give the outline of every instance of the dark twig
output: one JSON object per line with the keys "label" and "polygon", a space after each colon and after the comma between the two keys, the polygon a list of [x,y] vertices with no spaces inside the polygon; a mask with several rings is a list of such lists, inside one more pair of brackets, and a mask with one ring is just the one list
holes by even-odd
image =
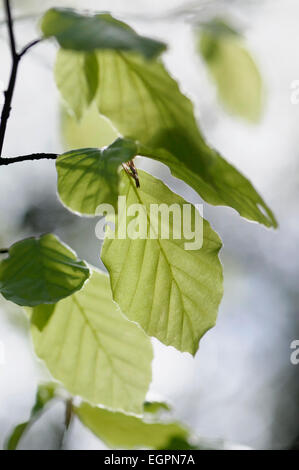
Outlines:
{"label": "dark twig", "polygon": [[4,141],[7,125],[11,110],[11,105],[14,92],[18,69],[19,64],[20,60],[27,51],[40,42],[40,39],[35,40],[30,43],[19,53],[17,54],[15,37],[14,33],[13,20],[11,12],[10,1],[8,0],[4,0],[4,4],[7,23],[9,38],[10,47],[12,59],[12,65],[10,77],[8,87],[4,94],[5,98],[4,104],[1,115],[0,132],[0,157],[2,153]]}
{"label": "dark twig", "polygon": [[4,92],[5,100],[1,115],[0,134],[0,157],[2,154],[3,146],[7,124],[10,114],[11,109],[11,105],[16,79],[19,61],[19,57],[18,59],[17,55],[13,62],[9,84],[8,89]]}
{"label": "dark twig", "polygon": [[15,85],[18,67],[20,59],[16,51],[16,47],[13,27],[13,23],[10,6],[9,0],[4,0],[4,3],[7,20],[8,29],[12,59],[12,66],[10,78],[8,88],[5,93],[5,100],[1,115],[0,134],[0,155],[1,157],[7,124],[11,109],[11,104]]}
{"label": "dark twig", "polygon": [[133,161],[134,160],[131,160],[123,164],[122,165],[123,168],[128,175],[134,179],[137,188],[141,187],[140,186],[140,183],[137,170]]}
{"label": "dark twig", "polygon": [[66,406],[65,411],[64,428],[62,436],[61,435],[60,447],[61,451],[64,447],[64,446],[66,439],[67,434],[72,420],[73,414],[73,402],[72,398],[68,398],[70,399],[66,400],[65,405]]}
{"label": "dark twig", "polygon": [[65,419],[65,427],[67,431],[69,427],[71,422],[73,409],[73,403],[72,398],[69,398],[66,402]]}
{"label": "dark twig", "polygon": [[29,43],[23,48],[19,54],[19,56],[20,58],[24,56],[31,48],[43,41],[43,38],[39,38]]}
{"label": "dark twig", "polygon": [[11,51],[12,56],[15,57],[17,56],[15,38],[14,36],[13,23],[11,11],[10,4],[9,0],[4,0],[4,5],[7,21],[8,30],[9,34]]}
{"label": "dark twig", "polygon": [[35,153],[37,154],[33,154],[15,157],[7,158],[1,158],[0,156],[0,166],[5,165],[26,161],[31,161],[45,159],[56,159],[58,155],[59,154],[49,153]]}
{"label": "dark twig", "polygon": [[0,254],[8,254],[9,250],[7,249],[0,249]]}

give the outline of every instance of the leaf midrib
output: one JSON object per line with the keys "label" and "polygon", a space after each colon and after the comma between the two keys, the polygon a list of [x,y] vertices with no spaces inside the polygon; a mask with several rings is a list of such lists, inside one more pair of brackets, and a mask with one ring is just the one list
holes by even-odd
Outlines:
{"label": "leaf midrib", "polygon": [[[186,309],[183,295],[176,279],[174,275],[172,267],[158,237],[151,223],[150,219],[148,215],[148,211],[146,209],[146,214],[148,222],[152,228],[157,237],[156,240],[159,246],[161,252],[170,270],[171,275],[172,279],[171,286],[173,281],[174,282],[178,290],[183,305],[183,309],[190,326],[190,332],[192,337],[192,341],[193,347],[196,343],[193,330],[193,326],[191,318],[189,314]],[[126,174],[127,178],[129,179],[129,183],[135,194],[139,202],[143,205],[143,202],[141,198],[135,185],[130,176]],[[168,310],[168,318],[169,316],[169,308]],[[181,335],[181,343],[182,341],[182,333]],[[170,296],[171,294],[171,288],[170,290]],[[167,322],[168,325],[168,319]],[[183,329],[182,332],[183,334]]]}

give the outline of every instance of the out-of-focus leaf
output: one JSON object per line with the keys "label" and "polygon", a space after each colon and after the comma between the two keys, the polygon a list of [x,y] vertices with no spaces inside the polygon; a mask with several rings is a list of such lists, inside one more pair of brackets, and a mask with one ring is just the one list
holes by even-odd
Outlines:
{"label": "out-of-focus leaf", "polygon": [[28,426],[29,425],[29,421],[27,421],[16,426],[10,436],[6,445],[6,449],[9,450],[16,450],[18,444],[20,440]]}
{"label": "out-of-focus leaf", "polygon": [[162,53],[166,48],[164,43],[139,35],[131,28],[126,24],[114,18],[109,14],[82,15],[78,13],[74,10],[61,8],[52,8],[46,12],[42,20],[41,27],[43,33],[45,37],[50,37],[54,36],[62,48],[81,51],[91,51],[97,49],[114,49],[137,52],[143,55],[147,58],[153,58]]}
{"label": "out-of-focus leaf", "polygon": [[162,447],[158,450],[199,450],[199,447],[194,445],[190,444],[187,439],[176,436],[172,437],[171,437],[169,441]]}
{"label": "out-of-focus leaf", "polygon": [[170,411],[171,408],[170,407],[167,403],[161,402],[145,402],[144,405],[144,413],[156,414],[160,412]]}
{"label": "out-of-focus leaf", "polygon": [[57,386],[55,383],[48,383],[44,384],[40,384],[37,391],[35,404],[32,410],[32,416],[41,411],[47,403],[55,397],[55,394]]}
{"label": "out-of-focus leaf", "polygon": [[63,203],[71,210],[84,215],[95,215],[97,207],[102,203],[110,204],[116,207],[118,194],[119,178],[118,172],[120,165],[132,159],[137,153],[137,146],[132,140],[118,138],[115,142],[106,148],[102,149],[89,148],[70,151],[60,156],[56,161],[56,166],[58,177],[58,193]]}
{"label": "out-of-focus leaf", "polygon": [[[40,305],[35,307],[33,313],[31,317],[31,321],[41,332],[48,322],[55,309],[55,304],[48,304],[50,305],[43,304],[45,305]],[[27,312],[31,313],[31,310],[27,308]]]}
{"label": "out-of-focus leaf", "polygon": [[226,34],[214,28],[206,28],[201,31],[197,32],[198,40],[198,49],[206,63],[210,73],[217,86],[219,98],[227,110],[252,122],[256,122],[260,119],[263,107],[263,86],[261,76],[257,67],[251,55],[244,47],[242,43],[242,39],[236,35],[230,34]]}
{"label": "out-of-focus leaf", "polygon": [[67,150],[92,147],[93,148],[100,148],[111,144],[118,136],[118,134],[112,126],[109,120],[105,117],[100,115],[94,102],[84,113],[80,121],[78,121],[75,117],[70,115],[69,113],[63,112],[62,117],[62,136],[64,145]]}
{"label": "out-of-focus leaf", "polygon": [[220,18],[215,18],[207,22],[200,22],[200,26],[201,30],[203,30],[213,34],[215,36],[232,36],[239,37],[241,36],[240,32],[230,25],[227,22]]}
{"label": "out-of-focus leaf", "polygon": [[52,383],[47,384],[40,384],[38,388],[36,396],[35,403],[31,411],[30,418],[29,420],[16,426],[7,441],[6,446],[6,450],[15,450],[17,447],[20,440],[30,425],[36,417],[38,413],[40,413],[47,404],[50,401],[54,398],[55,394],[56,385]]}
{"label": "out-of-focus leaf", "polygon": [[277,226],[274,216],[263,200],[248,180],[214,150],[207,145],[197,126],[194,116],[192,103],[180,91],[176,82],[170,76],[159,61],[147,62],[133,54],[106,51],[98,53],[100,79],[98,92],[96,98],[100,113],[108,117],[122,135],[135,139],[140,142],[139,154],[158,160],[169,166],[173,175],[184,180],[198,192],[209,204],[229,206],[237,210],[242,216],[269,226]]}
{"label": "out-of-focus leaf", "polygon": [[177,423],[159,423],[147,422],[140,418],[130,416],[117,412],[111,412],[107,410],[93,407],[84,402],[80,407],[76,408],[75,412],[84,425],[87,427],[109,447],[122,449],[145,448],[157,449],[166,448],[167,443],[173,438],[185,441],[188,436],[188,432],[184,427]]}
{"label": "out-of-focus leaf", "polygon": [[51,234],[47,234],[37,238],[32,238],[26,239],[15,244],[9,249],[9,257],[1,261],[0,266],[0,292],[6,299],[22,306],[34,306],[42,304],[49,304],[54,303],[70,295],[81,288],[89,276],[89,269],[83,261],[79,261],[74,253],[55,236]]}
{"label": "out-of-focus leaf", "polygon": [[97,89],[98,83],[98,64],[96,56],[93,52],[89,53],[82,53],[75,51],[70,51],[61,49],[58,53],[55,68],[55,75],[57,86],[67,104],[74,113],[78,120],[81,118],[83,113],[93,99]]}
{"label": "out-of-focus leaf", "polygon": [[[195,207],[189,204],[190,214],[190,229],[193,233],[192,248],[185,246],[192,241],[186,238],[183,229],[183,207],[186,201],[166,187],[161,181],[146,173],[139,170],[140,188],[136,189],[134,181],[123,172],[121,188],[121,195],[126,197],[127,208],[136,203],[140,205],[142,220],[137,215],[120,213],[115,225],[115,234],[119,232],[119,227],[125,226],[132,229],[132,234],[123,238],[105,238],[102,250],[101,257],[109,273],[114,300],[119,304],[122,311],[129,319],[140,324],[146,333],[157,338],[165,344],[173,346],[179,350],[196,354],[201,336],[215,324],[219,304],[222,298],[223,288],[222,266],[217,255],[222,245],[218,235],[213,231],[208,222],[201,218]],[[152,211],[152,206],[156,207],[176,209],[176,213],[159,223],[160,214]],[[144,234],[140,225],[148,221]],[[134,229],[138,232],[140,228],[139,238],[134,239]],[[165,227],[169,234],[163,233]]]}
{"label": "out-of-focus leaf", "polygon": [[[62,383],[71,394],[81,396],[92,403],[132,413],[141,413],[145,396],[151,380],[152,347],[149,339],[137,325],[125,319],[112,299],[108,277],[104,274],[94,270],[91,278],[81,291],[58,303],[42,330],[33,323],[32,328],[32,335],[36,353],[45,362],[53,376]],[[43,307],[38,307],[40,312]]]}

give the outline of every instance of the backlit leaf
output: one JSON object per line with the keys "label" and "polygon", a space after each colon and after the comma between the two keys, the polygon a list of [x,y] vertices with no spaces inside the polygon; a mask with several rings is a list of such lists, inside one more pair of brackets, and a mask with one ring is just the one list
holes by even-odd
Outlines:
{"label": "backlit leaf", "polygon": [[261,76],[255,63],[251,55],[245,48],[241,37],[236,34],[231,34],[219,33],[219,30],[207,27],[197,33],[198,39],[198,49],[205,62],[212,77],[217,87],[220,100],[228,111],[232,113],[240,116],[252,122],[257,122],[261,116],[263,105],[263,86]]}
{"label": "backlit leaf", "polygon": [[91,148],[75,150],[70,151],[60,156],[56,161],[56,165],[58,177],[58,193],[63,203],[70,209],[81,214],[90,215],[95,215],[98,205],[102,203],[108,203],[115,206],[117,201],[118,193],[119,177],[118,170],[121,164],[130,160],[137,154],[137,147],[135,143],[127,139],[118,138],[115,142],[106,148],[102,149]]}
{"label": "backlit leaf", "polygon": [[97,54],[99,62],[99,89],[96,97],[100,113],[108,117],[122,135],[138,140],[140,144],[139,154],[158,160],[168,165],[174,176],[182,179],[195,189],[205,201],[214,205],[225,205],[234,208],[244,217],[261,223],[269,227],[277,225],[273,214],[248,180],[214,150],[207,145],[195,121],[192,102],[180,92],[177,84],[170,76],[159,61],[147,62],[134,54],[105,51]]}
{"label": "backlit leaf", "polygon": [[165,447],[174,438],[186,441],[189,432],[182,426],[176,422],[167,423],[147,422],[140,418],[106,410],[90,406],[89,404],[84,403],[75,410],[77,415],[84,425],[87,427],[109,447],[121,449],[143,448],[160,449]]}
{"label": "backlit leaf", "polygon": [[52,8],[46,12],[42,20],[41,27],[43,33],[45,37],[50,37],[54,36],[62,48],[88,52],[97,49],[114,49],[135,51],[143,55],[147,58],[154,58],[166,49],[165,44],[155,40],[139,35],[131,28],[126,24],[114,18],[109,14],[83,15],[71,9],[59,8]]}
{"label": "backlit leaf", "polygon": [[89,269],[83,261],[79,261],[74,253],[65,245],[61,243],[57,237],[51,234],[47,234],[37,238],[31,238],[23,240],[13,245],[9,250],[9,257],[1,261],[0,266],[0,293],[8,300],[22,306],[35,306],[41,304],[49,304],[54,303],[70,295],[81,288],[89,276]]}
{"label": "backlit leaf", "polygon": [[118,136],[118,135],[108,119],[98,113],[95,103],[93,103],[84,113],[80,121],[77,120],[76,117],[67,112],[63,111],[62,116],[62,137],[64,146],[66,150],[69,150],[81,148],[100,148],[111,144]]}
{"label": "backlit leaf", "polygon": [[98,64],[96,56],[93,52],[89,53],[83,53],[75,51],[69,51],[61,49],[58,53],[55,68],[55,75],[57,86],[67,104],[74,113],[78,120],[81,118],[84,111],[89,105],[94,97],[98,84]]}
{"label": "backlit leaf", "polygon": [[[62,383],[69,392],[74,395],[79,395],[94,404],[100,404],[109,408],[134,413],[141,413],[144,399],[151,380],[152,347],[149,339],[137,325],[125,319],[112,299],[108,277],[104,274],[94,270],[91,278],[82,290],[55,305],[51,315],[44,324],[42,328],[38,327],[35,320],[32,325],[32,335],[36,353],[46,364],[53,376]],[[43,307],[38,307],[37,314],[42,315]]]}
{"label": "backlit leaf", "polygon": [[[187,202],[171,191],[160,181],[146,173],[139,170],[140,188],[136,189],[134,181],[124,173],[121,188],[121,195],[126,197],[126,205],[139,204],[143,221],[148,221],[144,234],[147,238],[132,239],[133,233],[125,238],[106,238],[103,245],[101,257],[109,272],[114,299],[128,318],[139,323],[149,336],[154,336],[167,345],[171,345],[182,351],[187,351],[195,355],[199,341],[203,334],[215,324],[218,308],[222,295],[222,268],[218,256],[221,245],[220,239],[207,222],[202,219],[194,207],[190,203],[190,231],[195,232],[192,243],[197,240],[199,244],[185,245],[192,241],[186,239],[182,221],[183,207]],[[169,207],[175,204],[179,212],[179,217],[170,217],[158,227],[159,214],[151,213],[151,206],[163,204]],[[116,235],[120,227],[139,224],[138,214],[126,217],[124,213],[120,211],[116,225]],[[169,237],[161,230],[169,227]],[[149,239],[151,229],[153,233]]]}

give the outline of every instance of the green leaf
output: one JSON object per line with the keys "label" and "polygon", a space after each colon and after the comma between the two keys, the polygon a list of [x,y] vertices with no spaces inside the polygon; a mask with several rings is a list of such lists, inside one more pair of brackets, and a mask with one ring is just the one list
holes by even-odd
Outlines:
{"label": "green leaf", "polygon": [[56,161],[56,166],[58,177],[58,192],[62,201],[67,207],[75,212],[85,215],[95,215],[98,205],[102,203],[107,203],[116,206],[118,194],[119,178],[118,170],[121,164],[131,160],[137,153],[137,146],[132,140],[118,138],[116,141],[106,148],[102,149],[89,148],[70,151],[60,156]]}
{"label": "green leaf", "polygon": [[37,238],[28,238],[13,245],[9,250],[9,257],[0,262],[0,293],[8,300],[22,306],[35,306],[41,304],[49,304],[54,303],[70,295],[81,288],[89,276],[89,269],[83,261],[79,261],[74,253],[55,236],[51,234],[47,234]]}
{"label": "green leaf", "polygon": [[215,18],[211,20],[206,22],[200,22],[198,26],[200,28],[204,31],[206,31],[218,37],[225,36],[229,36],[240,37],[241,35],[242,34],[224,20],[220,18]]}
{"label": "green leaf", "polygon": [[45,37],[55,37],[62,48],[81,51],[92,51],[96,49],[115,49],[138,52],[147,58],[153,58],[163,52],[166,48],[164,43],[145,37],[139,35],[131,28],[126,24],[114,18],[109,14],[83,15],[71,9],[53,8],[46,12],[42,20],[41,27],[43,33]]}
{"label": "green leaf", "polygon": [[[81,291],[58,303],[42,330],[33,323],[32,328],[32,335],[36,353],[45,362],[53,376],[62,383],[71,394],[78,395],[95,404],[100,404],[112,409],[118,409],[133,413],[140,413],[146,392],[151,380],[152,347],[149,339],[137,325],[125,319],[112,299],[108,276],[94,270],[91,278]],[[40,312],[44,307],[38,307]]]}
{"label": "green leaf", "polygon": [[16,426],[10,436],[6,445],[6,449],[9,450],[16,450],[17,446],[19,442],[26,430],[29,424],[29,420]]}
{"label": "green leaf", "polygon": [[187,439],[179,437],[180,436],[174,436],[165,445],[159,449],[157,450],[200,450],[200,447],[196,446],[190,444]]}
{"label": "green leaf", "polygon": [[170,406],[166,403],[162,402],[145,402],[144,405],[144,413],[157,414],[164,411],[169,411],[171,410]]}
{"label": "green leaf", "polygon": [[77,120],[75,116],[70,115],[70,113],[63,111],[62,116],[62,137],[64,146],[66,150],[91,147],[96,148],[100,148],[110,144],[119,136],[108,119],[100,115],[94,102],[93,102],[91,106],[85,111],[80,121]]}
{"label": "green leaf", "polygon": [[[55,309],[55,304],[48,304],[50,305],[43,304],[45,305],[40,305],[35,307],[31,317],[31,323],[35,325],[41,332],[48,322]],[[30,314],[31,310],[29,309],[28,309]]]}
{"label": "green leaf", "polygon": [[261,116],[263,107],[263,86],[261,76],[257,67],[251,55],[244,47],[241,39],[238,35],[228,34],[219,34],[219,31],[212,28],[206,28],[202,31],[197,32],[198,40],[198,49],[208,68],[209,72],[217,87],[219,99],[228,111],[244,118],[251,122],[258,122]]}
{"label": "green leaf", "polygon": [[98,53],[100,80],[96,99],[100,113],[108,117],[122,135],[138,140],[140,144],[139,154],[155,159],[169,166],[173,175],[184,180],[197,191],[204,200],[213,205],[225,205],[234,208],[244,217],[261,223],[269,227],[277,225],[273,214],[248,180],[214,150],[207,145],[195,121],[192,102],[180,92],[176,82],[170,76],[159,61],[147,62],[133,54],[109,51]]}
{"label": "green leaf", "polygon": [[173,438],[185,440],[189,432],[177,423],[159,423],[147,422],[140,418],[106,410],[90,406],[90,405],[84,402],[81,406],[75,409],[76,414],[85,426],[87,427],[107,445],[112,448],[132,449],[133,448],[146,448],[157,449],[162,448]]}
{"label": "green leaf", "polygon": [[[130,320],[138,322],[149,336],[154,336],[167,345],[171,345],[182,351],[186,351],[195,354],[198,348],[199,341],[203,334],[215,324],[218,308],[222,295],[222,267],[217,254],[222,246],[218,236],[211,228],[207,221],[203,220],[192,204],[188,204],[192,229],[199,241],[203,236],[203,245],[186,247],[187,239],[182,231],[183,225],[182,221],[183,205],[188,203],[167,188],[163,183],[152,176],[139,170],[140,190],[136,189],[133,180],[124,174],[122,180],[121,195],[126,197],[126,205],[141,204],[141,216],[148,222],[145,234],[148,238],[126,238],[106,238],[103,245],[101,257],[109,272],[114,300],[119,304],[122,311]],[[169,207],[175,204],[179,211],[179,217],[171,217],[159,226],[159,214],[152,211],[151,205],[163,204]],[[116,232],[126,224],[128,228],[139,224],[139,216],[127,216],[121,211],[115,224]],[[169,230],[169,238],[162,230],[167,226]]]}
{"label": "green leaf", "polygon": [[58,53],[55,68],[55,75],[57,86],[66,102],[79,120],[81,118],[84,111],[89,105],[94,97],[98,86],[98,63],[95,53],[82,53],[75,51],[69,51],[61,49]]}
{"label": "green leaf", "polygon": [[37,416],[43,409],[47,404],[50,401],[54,398],[56,385],[52,383],[47,384],[43,384],[39,385],[36,396],[35,403],[31,411],[30,418],[29,420],[16,426],[7,441],[5,448],[8,450],[15,450],[17,447],[22,437],[31,424],[36,418]]}
{"label": "green leaf", "polygon": [[40,384],[37,391],[36,398],[34,406],[32,410],[31,416],[34,416],[42,410],[48,402],[54,398],[57,386],[55,383],[46,383],[44,384]]}

